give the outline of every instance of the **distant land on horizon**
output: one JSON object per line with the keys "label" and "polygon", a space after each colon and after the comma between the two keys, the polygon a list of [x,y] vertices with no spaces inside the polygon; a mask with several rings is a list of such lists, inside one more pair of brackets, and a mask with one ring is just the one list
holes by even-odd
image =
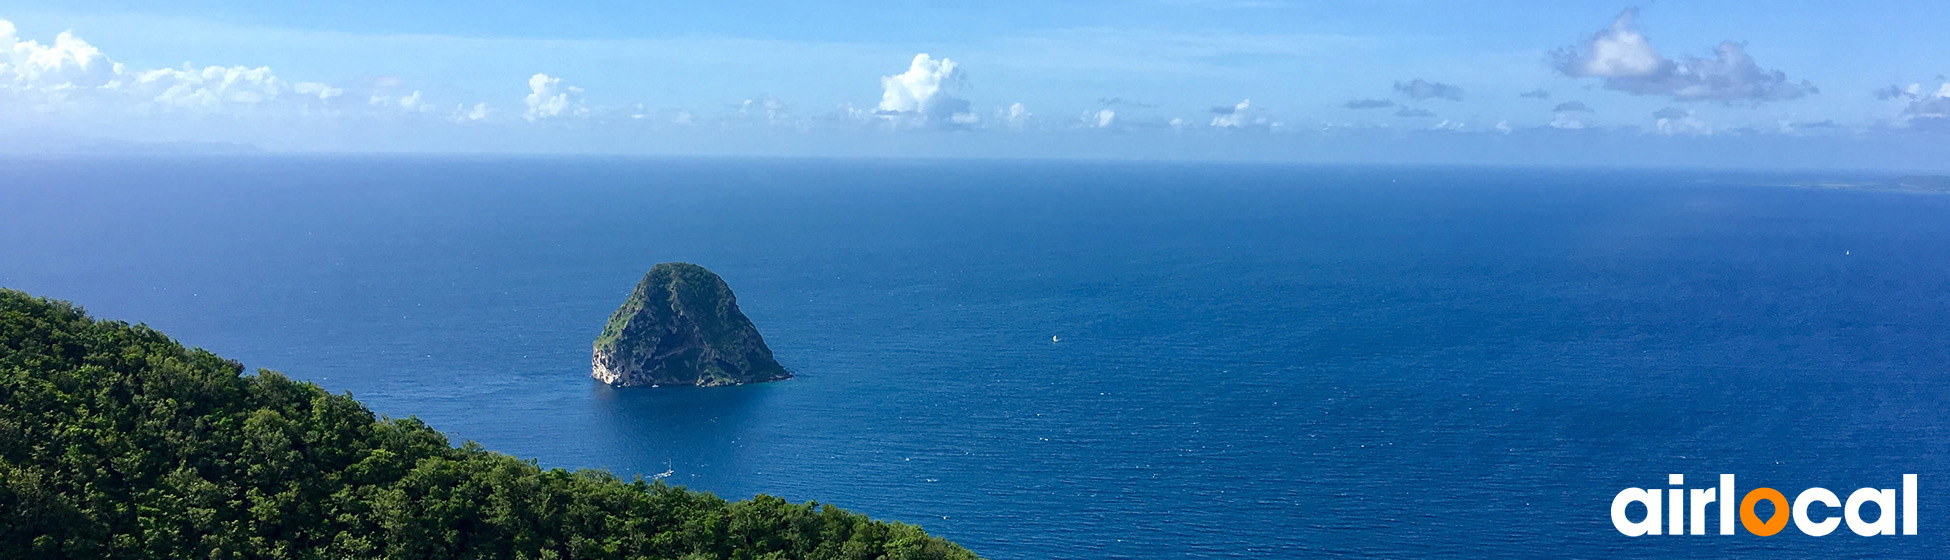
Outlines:
{"label": "distant land on horizon", "polygon": [[1874,181],[1822,181],[1791,184],[1795,187],[1822,189],[1939,194],[1950,193],[1950,175],[1902,175],[1884,180]]}

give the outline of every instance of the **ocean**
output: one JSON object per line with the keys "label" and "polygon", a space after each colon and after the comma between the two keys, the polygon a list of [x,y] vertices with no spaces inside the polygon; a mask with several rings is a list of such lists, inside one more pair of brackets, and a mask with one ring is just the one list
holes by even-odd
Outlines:
{"label": "ocean", "polygon": [[[1945,558],[1950,452],[1950,196],[1788,187],[1822,178],[1762,172],[1081,162],[300,156],[11,158],[0,160],[0,285],[78,303],[100,317],[146,323],[190,345],[352,395],[386,416],[416,416],[451,436],[559,468],[610,468],[740,500],[761,492],[915,524],[994,559],[1202,558],[1765,557]],[[794,380],[728,388],[613,389],[590,379],[590,343],[649,266],[664,261],[692,261],[720,273]],[[1920,536],[1781,535],[1623,537],[1610,523],[1611,498],[1625,487],[1664,489],[1675,472],[1700,489],[1731,472],[1744,488],[1896,488],[1908,472],[1920,477]]]}

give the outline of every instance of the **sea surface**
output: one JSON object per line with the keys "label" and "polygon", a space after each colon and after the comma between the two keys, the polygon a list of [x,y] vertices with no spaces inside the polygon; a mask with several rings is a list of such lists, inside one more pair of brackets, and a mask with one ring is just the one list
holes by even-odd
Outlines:
{"label": "sea surface", "polygon": [[[1769,557],[1944,558],[1950,545],[1950,196],[1783,187],[1830,177],[1715,171],[836,160],[229,156],[0,159],[0,285],[76,302],[100,317],[147,323],[191,345],[353,395],[386,416],[416,416],[448,434],[554,467],[612,469],[740,499],[764,493],[916,524],[994,559],[1204,558]],[[664,261],[695,261],[723,275],[794,380],[729,389],[611,389],[589,378],[591,341],[649,266]],[[1611,498],[1624,487],[1663,488],[1673,472],[1700,488],[1731,472],[1744,488],[1898,488],[1902,473],[1921,475],[1920,537],[1776,535],[1623,537],[1609,522]]]}

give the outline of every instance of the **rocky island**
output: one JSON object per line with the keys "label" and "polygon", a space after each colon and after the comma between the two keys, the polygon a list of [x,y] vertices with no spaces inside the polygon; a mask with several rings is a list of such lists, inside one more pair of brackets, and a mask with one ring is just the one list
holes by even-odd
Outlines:
{"label": "rocky island", "polygon": [[613,314],[594,344],[592,376],[612,386],[659,386],[690,385],[708,387],[772,381],[790,378],[791,374],[775,360],[755,327],[737,306],[731,289],[717,274],[691,263],[664,263],[653,266],[626,301]]}

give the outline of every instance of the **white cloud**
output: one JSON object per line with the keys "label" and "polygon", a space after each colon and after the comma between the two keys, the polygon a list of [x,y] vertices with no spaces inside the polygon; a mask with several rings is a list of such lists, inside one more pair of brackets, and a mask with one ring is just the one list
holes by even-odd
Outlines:
{"label": "white cloud", "polygon": [[[1654,120],[1654,130],[1661,134],[1670,136],[1675,135],[1703,136],[1712,134],[1712,127],[1707,123],[1694,117],[1693,111],[1676,107],[1666,107],[1652,113]],[[1783,124],[1783,132],[1791,132],[1791,126]]]}
{"label": "white cloud", "polygon": [[20,40],[16,27],[9,21],[0,18],[0,79],[0,85],[23,89],[63,89],[107,86],[115,83],[126,72],[122,65],[111,60],[94,46],[66,31],[58,34],[52,45],[45,45],[33,40]]}
{"label": "white cloud", "polygon": [[1001,121],[1011,128],[1016,129],[1022,129],[1033,115],[1026,108],[1021,102],[1015,102],[1005,109],[998,111]]}
{"label": "white cloud", "polygon": [[1513,131],[1513,127],[1506,121],[1499,121],[1494,127],[1497,132],[1504,134],[1509,134]]}
{"label": "white cloud", "polygon": [[1637,8],[1629,8],[1619,14],[1608,28],[1595,34],[1580,48],[1558,50],[1558,69],[1568,75],[1609,78],[1632,78],[1650,75],[1665,70],[1671,63],[1652,46],[1636,26]]}
{"label": "white cloud", "polygon": [[1895,126],[1934,131],[1950,131],[1950,82],[1943,82],[1936,87],[1936,92],[1931,92],[1921,84],[1909,84],[1906,89],[1901,86],[1889,86],[1876,91],[1876,100],[1892,100],[1903,101],[1903,110],[1895,116]]}
{"label": "white cloud", "polygon": [[300,82],[293,85],[294,92],[302,95],[315,96],[321,101],[327,101],[341,96],[345,93],[343,89],[316,82]]}
{"label": "white cloud", "polygon": [[267,67],[254,67],[235,66],[229,67],[209,66],[199,69],[187,66],[181,69],[161,69],[144,72],[137,76],[135,82],[136,89],[154,92],[153,100],[161,105],[186,109],[213,110],[229,105],[262,105],[279,97],[287,88],[286,84]]}
{"label": "white cloud", "polygon": [[11,93],[24,101],[60,102],[50,106],[75,111],[123,111],[140,112],[158,109],[198,112],[215,112],[232,108],[262,108],[286,98],[285,107],[298,110],[342,96],[345,90],[319,82],[289,83],[264,66],[193,66],[144,70],[129,69],[72,32],[60,32],[51,44],[22,39],[13,23],[0,18],[0,93]]}
{"label": "white cloud", "polygon": [[1904,102],[1904,106],[1898,115],[1895,123],[1899,126],[1932,130],[1950,131],[1950,82],[1944,82],[1938,86],[1933,93],[1925,93],[1929,90],[1921,83],[1913,83],[1905,87],[1894,85],[1875,90],[1876,97],[1881,100],[1896,100]]}
{"label": "white cloud", "polygon": [[1572,130],[1581,129],[1585,128],[1585,124],[1572,112],[1556,112],[1554,118],[1548,125],[1553,128]]}
{"label": "white cloud", "polygon": [[486,120],[491,114],[491,110],[487,103],[475,103],[471,108],[465,104],[458,104],[449,119],[457,123],[470,122],[476,122]]}
{"label": "white cloud", "polygon": [[1555,69],[1567,76],[1602,78],[1606,88],[1637,95],[1660,95],[1683,101],[1758,102],[1796,99],[1819,91],[1808,81],[1790,82],[1783,72],[1760,68],[1739,43],[1725,41],[1717,47],[1712,58],[1686,56],[1676,60],[1665,57],[1655,49],[1637,26],[1637,9],[1622,11],[1607,29],[1599,31],[1583,43],[1559,49],[1553,53]]}
{"label": "white cloud", "polygon": [[965,84],[965,76],[956,63],[946,58],[934,59],[924,52],[915,56],[905,73],[880,78],[883,91],[882,99],[876,108],[876,113],[896,122],[904,122],[920,126],[973,123],[978,119],[969,109],[970,103],[958,95]]}
{"label": "white cloud", "polygon": [[524,119],[531,121],[567,116],[582,116],[587,114],[588,110],[581,100],[582,89],[574,86],[563,86],[561,78],[549,76],[543,73],[537,73],[529,79],[530,94],[525,97],[527,111],[524,115]]}
{"label": "white cloud", "polygon": [[758,122],[770,125],[785,124],[791,122],[790,116],[784,103],[778,99],[768,96],[763,96],[758,98],[742,100],[736,116],[741,120]]}
{"label": "white cloud", "polygon": [[417,90],[406,96],[395,97],[389,94],[375,93],[369,99],[369,105],[382,108],[397,108],[407,112],[416,112],[425,110],[429,108],[423,101],[421,91]]}
{"label": "white cloud", "polygon": [[1086,122],[1096,128],[1109,128],[1115,121],[1116,115],[1114,111],[1110,109],[1103,109],[1091,115],[1086,115]]}
{"label": "white cloud", "polygon": [[1908,104],[1900,114],[1900,122],[1904,126],[1934,130],[1943,130],[1950,131],[1950,81],[1940,85],[1936,92],[1929,94],[1924,94],[1920,84],[1911,86],[1907,92]]}
{"label": "white cloud", "polygon": [[1230,107],[1215,107],[1212,111],[1215,115],[1210,124],[1214,127],[1225,128],[1243,128],[1247,126],[1265,124],[1265,118],[1256,118],[1251,114],[1250,99],[1246,99]]}

